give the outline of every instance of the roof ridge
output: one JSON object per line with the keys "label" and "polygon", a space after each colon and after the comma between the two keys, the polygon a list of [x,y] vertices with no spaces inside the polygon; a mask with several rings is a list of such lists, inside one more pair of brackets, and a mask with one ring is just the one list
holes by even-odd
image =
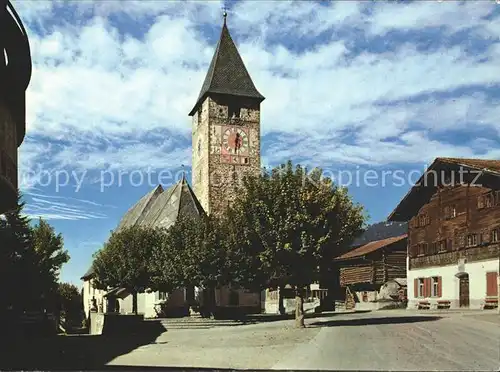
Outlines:
{"label": "roof ridge", "polygon": [[[186,182],[186,184],[188,188],[188,192],[195,206],[198,213],[198,215],[200,215],[205,212],[194,192],[190,186],[189,183]],[[198,209],[201,208],[201,211]]]}
{"label": "roof ridge", "polygon": [[[407,238],[408,234],[404,234],[402,235],[393,237],[374,241],[364,244],[346,252],[337,257],[334,258],[334,260],[352,259],[360,257],[396,243],[406,238]],[[367,248],[371,248],[371,250],[365,251]]]}
{"label": "roof ridge", "polygon": [[181,206],[181,200],[183,191],[182,189],[184,184],[186,180],[185,177],[185,173],[183,173],[181,180],[177,183],[180,184],[179,191],[180,189],[178,200],[177,211],[175,217],[175,221],[176,219],[176,222],[179,217]]}
{"label": "roof ridge", "polygon": [[[164,191],[160,184],[153,189],[144,195],[134,204],[126,211],[121,220],[120,220],[116,229],[117,231],[125,227],[135,226],[139,220],[143,215],[146,208],[150,204],[153,197],[156,193],[158,189],[162,189],[158,196],[162,194]],[[132,215],[133,211],[138,212],[136,216]],[[127,221],[127,217],[131,219],[131,221]],[[141,201],[145,203],[141,206]],[[158,199],[156,197],[154,200]]]}
{"label": "roof ridge", "polygon": [[215,66],[217,65],[217,61],[220,57],[219,51],[222,40],[222,33],[225,27],[227,30],[225,23],[221,32],[221,35],[218,41],[213,55],[211,61],[209,65],[209,68],[201,89],[200,90],[197,101],[200,101],[205,93],[202,88],[206,86],[205,85],[211,86],[212,82],[215,72]]}
{"label": "roof ridge", "polygon": [[[167,202],[169,202],[174,194],[178,187],[180,182],[178,182],[170,189],[166,191],[173,190],[167,195],[168,197],[166,201]],[[157,223],[157,220],[161,214],[163,207],[161,209],[160,207],[153,219],[149,220],[151,221],[151,225],[153,225]],[[163,204],[166,205],[167,203]]]}

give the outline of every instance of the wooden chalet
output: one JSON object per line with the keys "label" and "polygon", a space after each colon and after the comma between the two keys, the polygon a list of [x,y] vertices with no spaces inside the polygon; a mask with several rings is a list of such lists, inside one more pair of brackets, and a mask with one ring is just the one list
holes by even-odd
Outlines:
{"label": "wooden chalet", "polygon": [[389,217],[390,221],[409,221],[408,242],[408,307],[413,308],[456,308],[460,307],[487,308],[498,306],[498,285],[500,233],[500,161],[496,160],[437,158],[403,199]]}
{"label": "wooden chalet", "polygon": [[388,301],[398,301],[398,299],[381,295],[381,288],[389,282],[393,283],[397,293],[400,288],[405,286],[406,266],[407,234],[399,236],[373,241],[356,248],[334,259],[334,264],[338,269],[340,286],[345,292],[345,309],[351,309],[355,308],[374,309],[386,306]]}

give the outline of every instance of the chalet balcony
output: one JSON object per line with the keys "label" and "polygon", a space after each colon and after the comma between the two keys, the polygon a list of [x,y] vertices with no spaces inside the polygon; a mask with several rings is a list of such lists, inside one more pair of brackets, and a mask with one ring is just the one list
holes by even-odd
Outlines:
{"label": "chalet balcony", "polygon": [[430,255],[415,257],[410,259],[410,270],[434,266],[439,266],[456,265],[461,259],[465,259],[467,262],[471,262],[492,259],[498,258],[500,254],[500,244],[498,243],[493,244],[464,248],[458,250]]}

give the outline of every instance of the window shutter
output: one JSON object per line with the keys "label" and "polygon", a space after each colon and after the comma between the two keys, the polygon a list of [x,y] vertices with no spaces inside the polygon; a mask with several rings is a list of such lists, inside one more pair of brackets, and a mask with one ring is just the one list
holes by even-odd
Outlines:
{"label": "window shutter", "polygon": [[487,273],[486,274],[486,296],[498,296],[497,278],[498,274],[495,272],[489,272]]}
{"label": "window shutter", "polygon": [[425,289],[424,294],[425,292],[425,297],[431,297],[431,289],[432,283],[431,278],[425,278],[425,285],[424,287]]}
{"label": "window shutter", "polygon": [[414,298],[418,298],[418,287],[419,283],[418,279],[414,279]]}
{"label": "window shutter", "polygon": [[438,290],[437,288],[438,293],[437,294],[439,298],[442,297],[442,278],[440,275],[438,278]]}

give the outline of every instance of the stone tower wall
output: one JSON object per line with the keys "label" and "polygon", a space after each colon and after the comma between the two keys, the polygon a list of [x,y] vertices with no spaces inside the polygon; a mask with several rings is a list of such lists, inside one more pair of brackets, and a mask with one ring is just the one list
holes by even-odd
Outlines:
{"label": "stone tower wall", "polygon": [[[209,212],[209,190],[208,186],[209,182],[208,164],[209,158],[209,117],[208,113],[209,109],[209,99],[206,99],[202,104],[197,113],[193,115],[192,124],[192,180],[193,190],[199,201],[206,212]],[[199,143],[201,146],[201,150],[199,153],[198,149]]]}
{"label": "stone tower wall", "polygon": [[[228,205],[234,198],[237,192],[236,188],[242,181],[245,175],[258,175],[261,167],[260,146],[260,104],[240,101],[237,105],[241,107],[240,118],[236,120],[228,118],[228,102],[217,98],[208,97],[203,103],[201,113],[193,115],[193,188],[203,207],[208,214],[219,214],[225,210]],[[228,127],[243,128],[247,130],[249,142],[248,164],[242,165],[236,165],[224,163],[221,158],[221,149],[223,129]],[[201,152],[198,154],[198,143],[201,139]]]}

